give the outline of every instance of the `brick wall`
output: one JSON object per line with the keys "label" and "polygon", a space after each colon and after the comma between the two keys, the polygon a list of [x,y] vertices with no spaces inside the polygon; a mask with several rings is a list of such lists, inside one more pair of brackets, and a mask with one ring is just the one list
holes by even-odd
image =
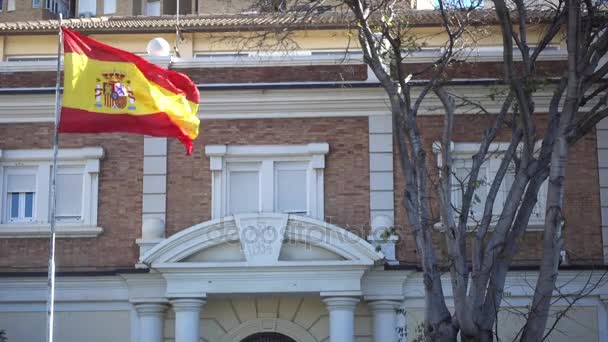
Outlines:
{"label": "brick wall", "polygon": [[314,81],[318,82],[333,81],[362,81],[367,79],[367,69],[365,65],[314,65],[312,66],[285,66],[263,67],[239,67],[209,68],[175,69],[178,71],[189,75],[195,83],[251,83],[262,82],[266,83],[277,82],[310,82]]}
{"label": "brick wall", "polygon": [[2,8],[2,12],[0,12],[0,22],[26,21],[31,20],[39,20],[54,19],[55,15],[44,8],[44,0],[40,0],[40,8],[32,8],[32,0],[15,0],[15,11],[8,11],[7,8],[8,4],[8,0],[0,0],[3,4]]}
{"label": "brick wall", "polygon": [[356,118],[271,119],[241,120],[206,120],[201,122],[201,133],[195,144],[195,151],[192,157],[185,157],[182,144],[174,140],[169,141],[167,191],[167,236],[211,218],[211,174],[209,170],[209,160],[204,154],[204,146],[210,144],[305,144],[315,142],[328,142],[331,150],[326,157],[325,180],[325,213],[327,220],[337,225],[359,231],[369,224],[369,179],[368,156],[368,121],[366,117]]}
{"label": "brick wall", "polygon": [[[580,141],[571,149],[567,172],[565,200],[565,216],[567,220],[567,226],[564,231],[565,247],[569,254],[570,264],[603,264],[602,239],[600,225],[600,208],[597,154],[595,133],[593,132]],[[409,227],[406,222],[406,214],[403,208],[404,182],[397,159],[395,158],[395,214],[396,226],[405,227],[405,234],[402,233],[398,248],[398,259],[410,263],[418,262],[415,243],[412,238]],[[479,141],[484,129],[489,126],[490,118],[484,116],[458,115],[455,125],[454,142],[474,142]],[[442,117],[436,116],[420,117],[420,125],[424,139],[424,143],[428,152],[428,165],[430,175],[436,177],[437,173],[435,156],[431,152],[432,143],[441,139]],[[522,243],[516,260],[516,264],[529,264],[540,255],[542,243],[542,232],[527,232]],[[438,233],[434,240],[440,251],[440,257],[445,257],[444,242],[443,237]],[[496,141],[509,141],[508,132],[503,132]],[[540,121],[538,125],[539,130],[543,127],[544,123]],[[438,215],[438,211],[434,209],[434,215]]]}
{"label": "brick wall", "polygon": [[[143,156],[143,136],[120,134],[99,135],[77,134],[64,134],[60,136],[60,147],[73,148],[89,146],[103,146],[106,155],[101,162],[99,178],[99,192],[98,225],[105,230],[99,237],[87,239],[57,239],[57,260],[59,270],[96,269],[118,267],[132,267],[138,256],[138,250],[134,240],[141,236],[141,203]],[[0,239],[0,270],[44,270],[48,260],[48,239]],[[0,124],[0,149],[18,149],[51,148],[53,128],[51,124]]]}

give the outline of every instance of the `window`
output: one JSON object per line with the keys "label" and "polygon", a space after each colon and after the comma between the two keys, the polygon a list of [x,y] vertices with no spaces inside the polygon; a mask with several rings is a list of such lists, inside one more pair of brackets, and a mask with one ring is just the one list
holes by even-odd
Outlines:
{"label": "window", "polygon": [[104,14],[115,14],[116,12],[116,0],[104,0]]}
{"label": "window", "polygon": [[[50,205],[49,201],[51,189],[52,161],[52,150],[2,150],[0,154],[0,188],[3,194],[0,198],[1,219],[0,224],[0,237],[43,237],[47,235],[50,219]],[[103,150],[99,147],[76,149],[63,149],[59,151],[56,185],[56,212],[57,232],[63,236],[84,237],[98,236],[102,229],[97,226],[97,208],[99,161],[103,156]]]}
{"label": "window", "polygon": [[40,8],[40,0],[33,0],[32,3],[32,7],[35,8]]}
{"label": "window", "polygon": [[210,157],[210,166],[213,175],[212,190],[212,218],[218,218],[234,214],[258,212],[276,212],[298,214],[323,219],[323,180],[324,158],[330,148],[325,142],[305,145],[282,145],[240,146],[210,145],[206,147],[206,155]]}
{"label": "window", "polygon": [[[509,144],[495,143],[491,145],[488,153],[489,157],[482,165],[479,171],[478,180],[478,185],[474,193],[474,197],[471,204],[470,214],[470,225],[474,226],[482,219],[485,206],[485,200],[492,182],[499,168],[502,158],[502,152],[506,150]],[[454,143],[452,149],[453,162],[452,171],[452,203],[457,211],[462,207],[462,196],[469,181],[469,177],[472,166],[472,157],[477,151],[480,145],[472,143]],[[514,169],[510,168],[507,172],[504,178],[494,203],[493,212],[493,221],[497,220],[506,201],[507,195],[515,177]],[[529,222],[530,226],[538,226],[544,224],[546,194],[547,190],[546,181],[541,187],[538,196],[538,200]],[[440,160],[440,147],[439,143],[434,143],[434,150],[438,155],[438,160]]]}
{"label": "window", "polygon": [[96,0],[79,0],[78,5],[78,15],[81,17],[90,17],[95,16],[96,12]]}
{"label": "window", "polygon": [[160,16],[161,14],[160,0],[148,0],[145,5],[145,15],[150,16]]}
{"label": "window", "polygon": [[56,181],[57,202],[56,207],[56,219],[58,222],[63,221],[70,221],[77,222],[81,220],[83,215],[82,212],[83,185],[84,172],[84,168],[80,166],[59,166]]}
{"label": "window", "polygon": [[0,13],[2,11],[3,7],[3,0],[0,0]]}
{"label": "window", "polygon": [[31,222],[35,219],[34,202],[34,198],[36,191],[36,170],[32,168],[25,168],[14,167],[5,169],[6,175],[5,179],[6,185],[6,213],[5,221],[13,223],[20,222]]}
{"label": "window", "polygon": [[15,0],[7,0],[7,11],[15,11]]}

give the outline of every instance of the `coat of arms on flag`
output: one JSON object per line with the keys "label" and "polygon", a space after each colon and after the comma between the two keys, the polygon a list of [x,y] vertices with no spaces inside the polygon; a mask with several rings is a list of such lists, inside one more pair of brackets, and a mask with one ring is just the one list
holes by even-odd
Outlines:
{"label": "coat of arms on flag", "polygon": [[132,89],[130,80],[126,79],[127,74],[119,71],[103,72],[102,74],[102,78],[96,78],[97,83],[95,90],[95,107],[105,107],[109,108],[135,110],[135,97]]}

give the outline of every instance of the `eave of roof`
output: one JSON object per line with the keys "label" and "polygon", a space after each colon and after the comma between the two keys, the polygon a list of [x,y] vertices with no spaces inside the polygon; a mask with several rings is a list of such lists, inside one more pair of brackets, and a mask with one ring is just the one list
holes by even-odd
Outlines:
{"label": "eave of roof", "polygon": [[[347,14],[331,12],[309,16],[305,16],[298,13],[266,14],[256,14],[192,15],[180,16],[179,24],[184,31],[193,32],[217,32],[267,30],[288,27],[295,30],[312,29],[345,29],[353,26],[353,17]],[[175,16],[162,16],[158,17],[140,16],[132,17],[103,17],[68,19],[64,20],[64,26],[69,28],[88,33],[152,33],[175,32]],[[59,24],[57,20],[39,20],[35,21],[0,22],[0,34],[43,34],[56,32]],[[441,16],[437,10],[407,10],[400,13],[413,26],[436,26],[441,25]],[[496,23],[495,11],[489,10],[474,11],[469,17],[480,24],[489,24]],[[530,22],[541,23],[550,20],[551,13],[537,11],[527,16]]]}

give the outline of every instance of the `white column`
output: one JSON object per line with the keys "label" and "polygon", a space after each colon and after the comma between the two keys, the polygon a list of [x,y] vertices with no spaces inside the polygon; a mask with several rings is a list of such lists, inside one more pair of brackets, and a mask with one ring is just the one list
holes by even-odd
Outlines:
{"label": "white column", "polygon": [[396,310],[399,306],[399,301],[383,300],[371,301],[367,303],[373,315],[373,324],[374,342],[395,342],[397,334],[396,332],[397,326],[397,314]]}
{"label": "white column", "polygon": [[135,307],[139,316],[140,342],[163,342],[164,336],[163,332],[164,322],[164,315],[167,308],[167,305],[163,303],[136,303]]}
{"label": "white column", "polygon": [[182,298],[171,300],[171,303],[175,312],[175,342],[200,342],[200,313],[203,306],[206,302],[204,299],[196,298]]}
{"label": "white column", "polygon": [[322,300],[326,303],[329,312],[330,328],[330,342],[354,342],[354,313],[356,306],[359,302],[359,298],[349,297],[327,297]]}

